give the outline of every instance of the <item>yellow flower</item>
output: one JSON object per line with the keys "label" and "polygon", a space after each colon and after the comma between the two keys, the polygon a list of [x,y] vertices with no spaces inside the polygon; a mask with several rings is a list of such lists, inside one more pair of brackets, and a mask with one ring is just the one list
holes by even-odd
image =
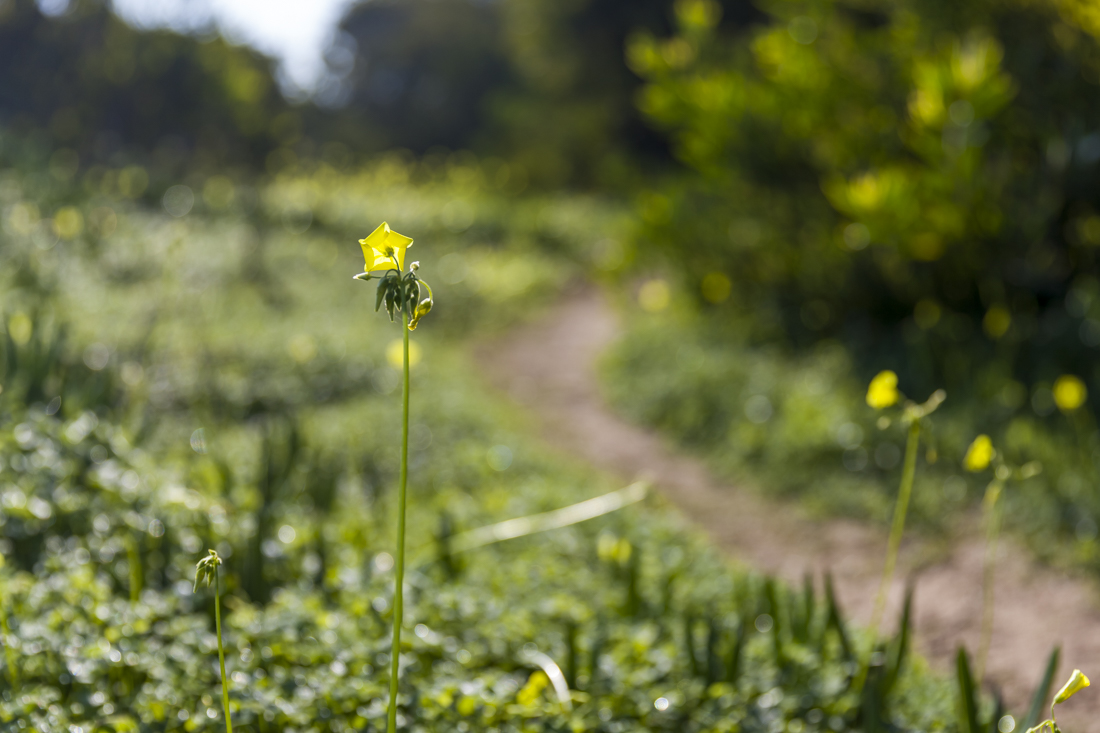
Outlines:
{"label": "yellow flower", "polygon": [[882,409],[893,405],[899,400],[899,393],[897,389],[897,376],[893,371],[885,370],[874,377],[869,386],[866,398],[867,404],[876,409]]}
{"label": "yellow flower", "polygon": [[1063,688],[1059,691],[1054,700],[1054,704],[1059,704],[1066,701],[1076,693],[1085,688],[1090,686],[1090,681],[1079,669],[1075,669],[1070,679]]}
{"label": "yellow flower", "polygon": [[1087,397],[1087,388],[1081,379],[1072,375],[1063,375],[1056,380],[1053,389],[1053,397],[1058,408],[1064,412],[1072,412],[1083,405]]}
{"label": "yellow flower", "polygon": [[[392,230],[387,223],[383,221],[368,237],[358,240],[362,248],[365,260],[365,272],[372,272],[390,270],[402,270],[404,266],[405,250],[413,244],[413,239]],[[397,264],[393,263],[395,257]]]}
{"label": "yellow flower", "polygon": [[981,434],[975,438],[969,447],[964,458],[964,466],[967,471],[976,472],[986,469],[990,464],[996,453],[989,435]]}
{"label": "yellow flower", "polygon": [[522,705],[527,706],[533,705],[539,698],[542,692],[550,683],[548,676],[540,670],[533,673],[526,684],[517,695],[517,702]]}

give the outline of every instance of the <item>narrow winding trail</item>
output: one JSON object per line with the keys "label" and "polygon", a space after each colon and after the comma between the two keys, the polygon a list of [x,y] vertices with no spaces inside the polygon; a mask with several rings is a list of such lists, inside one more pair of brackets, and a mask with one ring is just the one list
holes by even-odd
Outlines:
{"label": "narrow winding trail", "polygon": [[[537,416],[547,442],[627,481],[644,477],[734,558],[755,568],[797,582],[808,572],[832,571],[841,602],[849,615],[864,623],[869,620],[882,569],[886,533],[846,519],[811,520],[793,505],[770,500],[753,491],[725,484],[713,477],[699,459],[679,453],[657,434],[619,418],[602,400],[595,367],[602,348],[616,337],[617,318],[607,300],[594,288],[580,289],[535,322],[475,350],[475,358],[495,385]],[[1024,711],[1053,644],[1064,646],[1058,677],[1063,679],[1075,666],[1100,678],[1100,605],[1094,584],[1039,566],[1024,549],[1011,542],[1001,542],[996,586],[997,606],[987,680],[1002,692],[1013,710]],[[910,539],[904,545],[886,619],[895,619],[908,577],[914,581],[917,646],[938,669],[952,669],[955,648],[962,642],[973,652],[977,646],[981,613],[982,541],[963,538],[947,549]],[[1100,693],[1079,695],[1059,717],[1068,732],[1100,733]]]}

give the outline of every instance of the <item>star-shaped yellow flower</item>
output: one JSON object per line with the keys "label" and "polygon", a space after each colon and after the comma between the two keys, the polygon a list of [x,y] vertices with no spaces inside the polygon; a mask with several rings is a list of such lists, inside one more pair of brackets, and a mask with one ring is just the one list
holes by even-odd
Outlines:
{"label": "star-shaped yellow flower", "polygon": [[373,272],[391,270],[403,270],[406,249],[413,244],[413,239],[392,230],[387,223],[383,222],[367,237],[359,240],[365,259],[365,272]]}

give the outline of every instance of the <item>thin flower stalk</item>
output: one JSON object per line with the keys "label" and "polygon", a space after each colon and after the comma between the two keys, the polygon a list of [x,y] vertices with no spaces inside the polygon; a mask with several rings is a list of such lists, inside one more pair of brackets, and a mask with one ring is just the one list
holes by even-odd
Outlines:
{"label": "thin flower stalk", "polygon": [[18,667],[16,663],[15,651],[11,644],[12,635],[10,630],[7,610],[3,600],[0,600],[0,631],[3,635],[3,642],[8,675],[13,690],[18,690],[20,680]]}
{"label": "thin flower stalk", "polygon": [[[917,455],[920,443],[923,420],[938,408],[947,396],[943,390],[937,390],[922,405],[906,400],[901,417],[902,423],[908,425],[906,448],[901,481],[893,515],[882,577],[874,604],[870,626],[870,636],[872,640],[876,639],[885,607],[888,593],[895,571],[915,478]],[[897,387],[898,381],[897,375],[891,371],[882,371],[870,383],[866,397],[867,404],[878,411],[889,408],[899,403],[904,397]],[[861,665],[852,686],[853,690],[857,695],[861,694],[869,672],[870,657],[867,662]],[[880,427],[887,427],[891,421],[884,415],[880,420]]]}
{"label": "thin flower stalk", "polygon": [[982,619],[976,667],[977,680],[983,680],[992,639],[995,605],[995,574],[997,555],[997,546],[1003,518],[1002,497],[1006,483],[1011,477],[1020,480],[1027,479],[1041,472],[1041,465],[1034,461],[1015,469],[1006,464],[1002,455],[995,448],[989,436],[981,433],[970,445],[963,459],[963,467],[970,472],[981,472],[993,465],[995,478],[988,484],[983,501],[983,518],[986,534],[986,543],[983,564],[982,589]]}
{"label": "thin flower stalk", "polygon": [[983,604],[982,622],[976,666],[976,679],[983,680],[992,637],[995,605],[995,576],[997,545],[1002,519],[1001,496],[1005,482],[998,476],[988,485],[983,502],[983,510],[986,526],[986,543],[983,567],[982,592]]}
{"label": "thin flower stalk", "polygon": [[195,586],[196,592],[200,583],[205,582],[208,587],[213,582],[215,589],[215,610],[216,630],[222,689],[223,707],[227,733],[232,733],[232,725],[230,712],[228,679],[226,673],[221,624],[220,603],[220,582],[218,568],[222,562],[216,550],[210,549],[207,555],[197,563]]}
{"label": "thin flower stalk", "polygon": [[920,420],[913,420],[909,427],[901,482],[892,521],[883,573],[876,597],[870,625],[870,631],[872,638],[876,635],[885,607],[888,591],[895,571],[916,472],[916,462],[921,430]]}
{"label": "thin flower stalk", "polygon": [[355,276],[357,280],[379,279],[376,297],[376,312],[384,305],[392,322],[399,313],[403,337],[402,444],[397,516],[397,538],[392,638],[390,661],[390,691],[387,715],[387,732],[395,733],[397,726],[397,710],[399,687],[401,635],[404,612],[404,584],[405,564],[410,384],[410,331],[415,330],[421,319],[431,311],[434,303],[430,286],[417,275],[420,263],[414,262],[404,271],[406,249],[413,245],[413,239],[392,230],[384,221],[366,238],[359,240],[364,255],[365,271]]}
{"label": "thin flower stalk", "polygon": [[390,733],[396,732],[396,720],[400,659],[401,629],[404,611],[403,592],[405,565],[406,500],[408,452],[410,376],[409,351],[409,319],[407,313],[403,313],[403,388],[402,443],[399,494],[398,501],[396,569],[391,659],[390,700],[387,715],[387,728]]}

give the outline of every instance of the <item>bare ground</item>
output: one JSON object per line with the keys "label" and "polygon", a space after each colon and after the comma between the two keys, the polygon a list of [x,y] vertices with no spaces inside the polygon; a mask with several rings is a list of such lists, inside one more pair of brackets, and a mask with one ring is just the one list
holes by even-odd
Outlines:
{"label": "bare ground", "polygon": [[[847,519],[812,520],[792,504],[771,500],[756,492],[721,482],[696,458],[681,454],[655,433],[619,418],[602,400],[594,364],[602,349],[616,337],[617,317],[603,295],[588,287],[571,295],[537,321],[476,349],[476,359],[496,386],[535,414],[549,443],[627,480],[645,478],[734,558],[760,570],[797,582],[808,572],[832,571],[842,605],[855,620],[868,623],[881,574],[886,539],[884,531]],[[996,612],[986,685],[1001,690],[1012,710],[1024,713],[1051,648],[1058,643],[1063,649],[1058,684],[1075,667],[1100,677],[1100,604],[1095,583],[1042,566],[1023,548],[1011,541],[1001,542],[996,583]],[[983,543],[978,539],[960,538],[947,547],[908,538],[903,547],[886,617],[895,619],[908,578],[915,583],[916,646],[939,670],[951,670],[956,647],[962,643],[974,654],[980,630]],[[1067,732],[1100,733],[1100,693],[1084,693],[1065,705],[1059,717]]]}

